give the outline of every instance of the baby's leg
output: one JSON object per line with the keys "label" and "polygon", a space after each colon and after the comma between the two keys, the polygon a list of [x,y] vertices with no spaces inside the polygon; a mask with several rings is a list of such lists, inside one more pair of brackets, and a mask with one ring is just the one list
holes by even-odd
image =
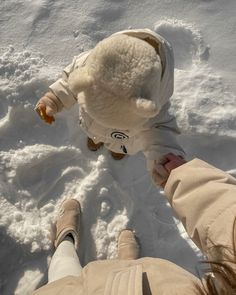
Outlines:
{"label": "baby's leg", "polygon": [[[104,145],[104,143],[100,142],[96,144],[92,139],[88,137],[87,140],[87,145],[88,149],[92,151],[96,151]],[[124,158],[125,156],[126,155],[122,153],[118,153],[111,151],[110,151],[112,158],[116,160],[120,160]]]}

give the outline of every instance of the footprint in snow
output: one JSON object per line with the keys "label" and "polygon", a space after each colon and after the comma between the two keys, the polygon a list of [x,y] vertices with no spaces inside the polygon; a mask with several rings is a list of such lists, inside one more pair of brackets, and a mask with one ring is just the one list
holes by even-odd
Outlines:
{"label": "footprint in snow", "polygon": [[156,23],[154,27],[155,32],[161,35],[171,43],[173,47],[175,59],[175,67],[178,69],[185,69],[190,68],[195,60],[207,60],[209,57],[209,47],[205,45],[204,41],[200,32],[193,25],[185,23],[179,20],[166,19]]}

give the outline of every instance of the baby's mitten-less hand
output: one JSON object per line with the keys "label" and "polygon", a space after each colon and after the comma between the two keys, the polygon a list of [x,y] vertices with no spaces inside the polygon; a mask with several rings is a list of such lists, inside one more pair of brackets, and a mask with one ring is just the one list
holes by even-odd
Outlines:
{"label": "baby's mitten-less hand", "polygon": [[41,98],[39,100],[35,108],[36,112],[38,113],[42,120],[49,124],[53,124],[51,123],[55,121],[54,115],[62,110],[63,106],[63,105],[59,99],[58,99],[54,93],[49,91]]}

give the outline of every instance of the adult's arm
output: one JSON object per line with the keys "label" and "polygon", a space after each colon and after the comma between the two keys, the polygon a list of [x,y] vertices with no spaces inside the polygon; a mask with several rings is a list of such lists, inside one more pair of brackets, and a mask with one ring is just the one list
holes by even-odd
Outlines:
{"label": "adult's arm", "polygon": [[233,249],[233,236],[235,236],[233,232],[236,215],[236,179],[228,174],[198,159],[195,159],[172,170],[165,186],[165,194],[175,212],[183,224],[187,232],[195,243],[209,259],[217,260],[218,258],[212,250],[214,245],[222,245]]}

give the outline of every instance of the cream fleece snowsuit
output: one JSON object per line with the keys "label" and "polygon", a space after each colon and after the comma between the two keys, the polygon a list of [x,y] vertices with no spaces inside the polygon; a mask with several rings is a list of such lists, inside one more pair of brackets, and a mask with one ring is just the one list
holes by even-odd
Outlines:
{"label": "cream fleece snowsuit", "polygon": [[[217,261],[219,257],[212,250],[212,244],[227,246],[233,250],[233,232],[236,215],[236,179],[220,170],[198,159],[195,159],[187,163],[173,170],[172,170],[165,187],[165,194],[170,204],[183,224],[188,234],[195,243],[210,260]],[[91,262],[83,268],[81,276],[77,277],[69,276],[49,284],[36,291],[33,295],[57,295],[61,294],[80,295],[152,295],[164,295],[168,294],[183,295],[194,295],[196,290],[194,283],[200,284],[200,280],[180,267],[166,260],[155,258],[142,258],[137,260],[107,260]],[[222,261],[225,257],[220,257]]]}
{"label": "cream fleece snowsuit", "polygon": [[[175,154],[184,156],[184,152],[177,142],[176,137],[179,133],[174,116],[169,113],[169,99],[173,92],[173,88],[174,62],[172,49],[170,44],[162,37],[147,29],[142,30],[131,30],[118,32],[112,36],[119,34],[124,34],[144,40],[154,47],[160,57],[162,66],[162,75],[160,87],[158,94],[158,105],[162,107],[160,113],[138,128],[130,130],[119,130],[105,127],[100,124],[91,118],[81,104],[80,107],[80,126],[95,143],[103,142],[108,149],[117,153],[132,154],[142,151],[146,157],[148,170],[152,170],[154,160],[161,161],[162,156],[170,152]],[[59,98],[65,108],[69,108],[75,104],[77,100],[70,87],[68,80],[70,74],[75,70],[84,66],[91,51],[87,51],[74,58],[73,62],[63,70],[63,77],[50,86],[51,91]]]}

